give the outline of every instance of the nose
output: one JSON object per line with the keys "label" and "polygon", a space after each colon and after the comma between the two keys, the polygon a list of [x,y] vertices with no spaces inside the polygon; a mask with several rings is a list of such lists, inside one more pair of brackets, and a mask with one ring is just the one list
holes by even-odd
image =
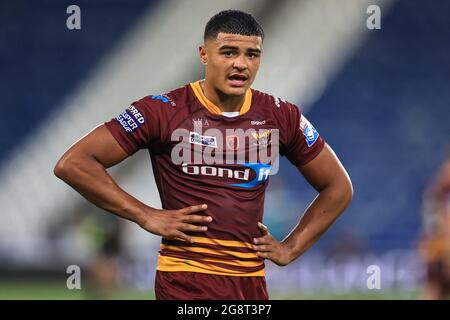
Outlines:
{"label": "nose", "polygon": [[241,55],[240,55],[234,60],[233,67],[236,69],[240,71],[247,69],[247,65],[245,59],[245,57]]}

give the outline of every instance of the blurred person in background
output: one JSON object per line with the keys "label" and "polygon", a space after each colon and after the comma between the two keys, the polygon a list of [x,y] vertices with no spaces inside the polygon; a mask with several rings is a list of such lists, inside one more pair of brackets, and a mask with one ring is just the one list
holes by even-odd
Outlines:
{"label": "blurred person in background", "polygon": [[123,249],[123,235],[124,221],[114,216],[104,215],[101,217],[96,217],[96,219],[89,219],[88,217],[84,223],[85,232],[89,234],[92,242],[96,245],[96,249],[95,255],[88,265],[87,272],[87,285],[86,292],[88,298],[99,299],[106,299],[113,298],[119,291],[121,281],[120,262],[121,253]]}
{"label": "blurred person in background", "polygon": [[421,257],[424,262],[426,269],[425,281],[422,296],[425,299],[450,299],[450,150],[443,164],[439,169],[424,193],[423,218],[423,233],[422,233],[419,246]]}
{"label": "blurred person in background", "polygon": [[83,288],[83,292],[87,298],[94,299],[108,299],[113,298],[119,291],[121,283],[122,277],[120,265],[120,260],[127,257],[123,257],[124,227],[124,220],[112,215],[105,215],[100,212],[86,209],[87,210],[76,211],[72,214],[54,222],[49,229],[48,235],[51,242],[54,246],[55,252],[66,253],[69,251],[77,250],[84,253],[83,257],[77,252],[71,257],[71,261],[81,265],[86,269],[86,284]]}

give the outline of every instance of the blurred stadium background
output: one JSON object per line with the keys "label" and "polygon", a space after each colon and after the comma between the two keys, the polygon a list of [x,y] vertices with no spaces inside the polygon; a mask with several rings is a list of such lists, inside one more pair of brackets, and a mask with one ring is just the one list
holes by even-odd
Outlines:
{"label": "blurred stadium background", "polygon": [[[267,262],[268,285],[272,298],[417,298],[425,270],[416,249],[422,226],[421,215],[422,195],[427,183],[442,161],[450,140],[450,2],[442,0],[429,2],[416,0],[381,1],[357,0],[208,1],[194,0],[164,0],[29,1],[19,0],[0,2],[0,87],[3,119],[0,134],[0,299],[152,298],[155,266],[160,239],[141,230],[138,226],[122,221],[94,207],[53,175],[52,170],[59,156],[75,141],[98,124],[113,117],[131,102],[146,95],[160,93],[201,77],[202,69],[196,55],[206,21],[217,11],[232,8],[249,11],[259,19],[266,33],[262,66],[254,87],[297,103],[339,155],[353,179],[355,195],[352,205],[322,239],[304,256],[288,267],[280,268]],[[315,194],[293,167],[283,159],[280,172],[272,177],[266,200],[265,222],[279,240],[288,233]],[[142,151],[110,171],[122,187],[149,205],[160,207],[160,202],[147,153]],[[373,3],[381,7],[381,31],[366,28],[367,7]],[[68,265],[79,265],[82,272],[82,290],[67,290]],[[81,30],[69,30],[66,26],[67,6],[77,4],[81,10]],[[378,265],[381,271],[381,290],[369,290],[366,285],[369,265]]]}

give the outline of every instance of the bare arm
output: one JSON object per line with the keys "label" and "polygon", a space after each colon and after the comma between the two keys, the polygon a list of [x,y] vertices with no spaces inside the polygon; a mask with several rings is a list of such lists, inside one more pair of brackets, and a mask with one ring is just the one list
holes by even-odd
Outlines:
{"label": "bare arm", "polygon": [[205,226],[194,225],[193,223],[208,224],[213,218],[192,214],[206,209],[206,205],[198,205],[178,210],[160,210],[149,207],[121,189],[108,173],[106,169],[119,163],[129,157],[105,126],[101,125],[96,128],[78,141],[60,158],[54,169],[54,174],[72,187],[93,204],[112,213],[136,223],[146,230],[169,239],[181,238],[187,241],[193,241],[185,232],[192,231],[207,231]]}
{"label": "bare arm", "polygon": [[260,257],[266,258],[271,260],[278,265],[286,265],[300,256],[317,241],[320,237],[335,221],[350,203],[353,196],[353,188],[349,177],[346,171],[333,151],[327,144],[320,154],[312,161],[300,168],[301,172],[307,180],[319,193],[306,210],[305,213],[297,225],[283,241],[279,242],[271,236],[266,227],[260,223],[259,226],[265,236],[255,239],[255,249]]}

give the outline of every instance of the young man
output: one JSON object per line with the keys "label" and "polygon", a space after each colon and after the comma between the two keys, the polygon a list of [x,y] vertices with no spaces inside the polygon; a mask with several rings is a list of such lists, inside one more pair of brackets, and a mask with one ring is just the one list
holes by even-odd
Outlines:
{"label": "young man", "polygon": [[[204,45],[199,48],[200,59],[205,67],[205,79],[184,86],[162,95],[147,96],[136,102],[114,119],[96,128],[70,148],[56,164],[55,173],[92,203],[112,213],[135,222],[149,232],[163,237],[157,267],[155,289],[157,299],[268,299],[264,270],[264,258],[282,266],[287,265],[301,255],[318,239],[346,208],[352,197],[352,185],[345,170],[334,153],[295,105],[265,93],[250,89],[259,67],[262,52],[263,30],[252,16],[241,11],[229,10],[215,14],[205,26]],[[268,182],[268,173],[274,165],[277,149],[295,165],[319,194],[308,207],[299,223],[283,241],[276,241],[262,223],[264,195]],[[123,160],[140,149],[149,150],[163,209],[151,208],[122,190],[105,170]],[[268,157],[264,158],[262,151],[268,151]],[[242,138],[241,132],[250,133]]]}

